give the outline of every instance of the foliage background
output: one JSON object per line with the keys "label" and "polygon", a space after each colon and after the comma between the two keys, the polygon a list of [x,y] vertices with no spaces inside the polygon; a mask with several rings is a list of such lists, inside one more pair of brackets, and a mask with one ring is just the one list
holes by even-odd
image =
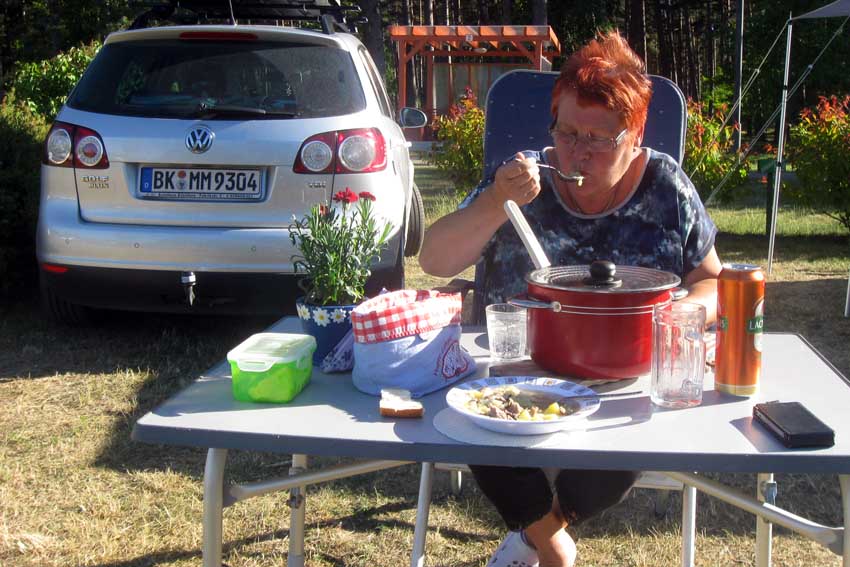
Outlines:
{"label": "foliage background", "polygon": [[476,186],[480,179],[483,169],[483,139],[485,120],[484,112],[480,107],[473,91],[467,86],[465,93],[458,102],[450,106],[448,114],[437,118],[433,125],[436,137],[441,143],[434,152],[432,156],[433,163],[453,181],[458,192],[463,194]]}
{"label": "foliage background", "polygon": [[18,100],[25,104],[34,112],[48,119],[55,117],[67,96],[82,76],[89,63],[102,45],[99,40],[94,40],[90,43],[61,52],[52,58],[39,61],[21,63],[15,72],[14,81],[14,91]]}
{"label": "foliage background", "polygon": [[850,160],[847,155],[850,150],[850,96],[841,97],[822,97],[814,109],[805,109],[801,112],[799,121],[791,130],[792,142],[789,146],[788,159],[794,164],[795,170],[802,183],[799,187],[791,187],[792,194],[799,198],[801,202],[837,220],[850,234]]}
{"label": "foliage background", "polygon": [[42,151],[41,142],[46,133],[48,126],[44,117],[32,111],[26,104],[9,95],[0,108],[0,275],[0,298],[14,290],[30,284],[33,280],[35,250],[34,245],[35,222],[37,215],[39,187],[38,168]]}
{"label": "foliage background", "polygon": [[722,197],[721,202],[731,200],[734,189],[741,186],[747,179],[748,166],[746,160],[739,161],[739,156],[734,150],[734,134],[737,126],[728,125],[724,126],[724,118],[728,113],[728,106],[724,104],[717,105],[715,110],[711,113],[706,105],[688,100],[688,127],[686,138],[683,168],[692,180],[702,199],[706,200],[711,191],[728,175],[722,191],[717,194]]}

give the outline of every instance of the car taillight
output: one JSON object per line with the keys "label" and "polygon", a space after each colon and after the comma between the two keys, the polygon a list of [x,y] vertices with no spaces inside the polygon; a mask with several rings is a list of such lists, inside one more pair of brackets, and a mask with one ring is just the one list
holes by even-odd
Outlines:
{"label": "car taillight", "polygon": [[384,138],[378,129],[374,128],[340,131],[338,135],[338,160],[336,169],[336,173],[363,173],[383,170],[386,166],[386,155]]}
{"label": "car taillight", "polygon": [[44,164],[62,167],[77,167],[89,169],[104,169],[109,167],[109,160],[101,137],[96,131],[83,127],[57,121],[52,127],[45,142]]}
{"label": "car taillight", "polygon": [[109,167],[109,161],[100,135],[96,132],[87,128],[78,126],[75,131],[74,137],[75,157],[75,167],[81,167],[93,169],[104,169]]}
{"label": "car taillight", "polygon": [[331,173],[333,170],[334,156],[337,147],[336,132],[328,132],[312,136],[305,141],[300,148],[295,160],[294,169],[295,173]]}
{"label": "car taillight", "polygon": [[55,122],[49,132],[45,142],[45,149],[43,163],[56,166],[65,167],[72,167],[72,159],[71,159],[73,146],[72,141],[74,126],[60,122]]}
{"label": "car taillight", "polygon": [[58,265],[46,263],[42,263],[41,266],[44,271],[56,274],[63,274],[68,272],[68,268],[65,266]]}
{"label": "car taillight", "polygon": [[307,139],[300,148],[293,168],[296,173],[363,173],[384,170],[387,164],[386,147],[382,133],[376,128],[362,128],[325,133],[313,136]]}

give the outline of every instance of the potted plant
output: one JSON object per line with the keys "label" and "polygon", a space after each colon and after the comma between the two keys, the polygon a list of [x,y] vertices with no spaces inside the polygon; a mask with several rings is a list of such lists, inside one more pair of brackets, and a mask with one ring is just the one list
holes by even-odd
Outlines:
{"label": "potted plant", "polygon": [[386,245],[391,228],[390,222],[382,223],[374,217],[373,204],[375,196],[365,191],[356,193],[347,187],[334,195],[330,204],[314,205],[305,217],[292,223],[289,228],[292,241],[300,253],[293,256],[295,272],[305,274],[299,283],[305,295],[296,299],[296,306],[304,331],[316,337],[317,348],[314,354],[314,363],[318,364],[345,335],[351,326],[350,311],[364,298],[366,282],[371,274],[370,266]]}

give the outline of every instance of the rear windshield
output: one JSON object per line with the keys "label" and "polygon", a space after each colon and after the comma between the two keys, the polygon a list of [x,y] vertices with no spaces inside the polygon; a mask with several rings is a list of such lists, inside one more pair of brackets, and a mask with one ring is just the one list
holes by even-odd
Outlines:
{"label": "rear windshield", "polygon": [[203,118],[207,119],[321,117],[349,114],[364,109],[366,104],[350,55],[341,49],[307,44],[269,42],[226,42],[163,40],[148,40],[107,44],[98,54],[68,100],[68,106],[81,110],[109,114],[171,118]]}

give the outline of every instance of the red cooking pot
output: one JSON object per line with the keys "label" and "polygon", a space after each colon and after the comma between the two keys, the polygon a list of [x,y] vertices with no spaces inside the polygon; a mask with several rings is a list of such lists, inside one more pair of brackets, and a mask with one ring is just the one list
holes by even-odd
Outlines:
{"label": "red cooking pot", "polygon": [[652,311],[655,305],[668,303],[685,295],[687,291],[676,287],[682,282],[676,274],[654,269],[630,266],[615,266],[611,261],[597,261],[588,266],[548,267],[532,271],[525,278],[528,284],[527,298],[510,298],[510,303],[529,308],[528,341],[532,359],[540,366],[552,372],[578,378],[599,379],[626,379],[649,373],[651,364]]}

